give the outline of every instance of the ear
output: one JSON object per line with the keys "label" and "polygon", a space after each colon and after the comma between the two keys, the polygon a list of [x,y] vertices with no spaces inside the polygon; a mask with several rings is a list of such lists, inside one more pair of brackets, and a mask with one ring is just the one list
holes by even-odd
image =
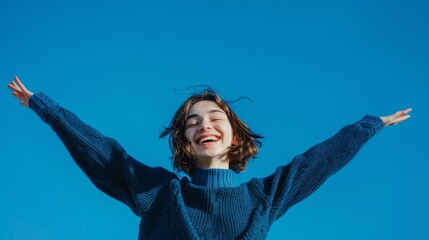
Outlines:
{"label": "ear", "polygon": [[237,137],[234,136],[232,140],[232,145],[238,145],[238,142]]}

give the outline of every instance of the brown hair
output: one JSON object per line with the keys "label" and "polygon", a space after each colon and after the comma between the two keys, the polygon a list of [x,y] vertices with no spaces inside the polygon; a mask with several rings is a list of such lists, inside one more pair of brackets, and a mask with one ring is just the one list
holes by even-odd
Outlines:
{"label": "brown hair", "polygon": [[251,131],[249,127],[243,122],[239,118],[232,110],[226,102],[213,90],[209,88],[198,94],[195,94],[189,97],[179,108],[173,117],[169,126],[165,127],[164,131],[160,134],[160,138],[163,138],[169,135],[169,145],[173,155],[172,157],[174,169],[185,172],[190,176],[192,176],[195,170],[195,165],[189,141],[185,138],[186,124],[186,120],[191,107],[198,102],[206,100],[215,102],[226,114],[231,125],[234,139],[237,142],[231,146],[225,154],[229,161],[229,168],[238,173],[244,171],[250,158],[255,158],[262,144],[259,139],[264,137]]}

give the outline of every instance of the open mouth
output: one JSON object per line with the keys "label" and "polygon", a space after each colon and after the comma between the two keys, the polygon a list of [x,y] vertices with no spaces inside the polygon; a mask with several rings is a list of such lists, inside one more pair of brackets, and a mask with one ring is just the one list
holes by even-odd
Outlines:
{"label": "open mouth", "polygon": [[198,138],[196,142],[199,144],[201,144],[213,142],[219,141],[222,138],[219,136],[213,135],[209,135],[207,136],[202,136]]}

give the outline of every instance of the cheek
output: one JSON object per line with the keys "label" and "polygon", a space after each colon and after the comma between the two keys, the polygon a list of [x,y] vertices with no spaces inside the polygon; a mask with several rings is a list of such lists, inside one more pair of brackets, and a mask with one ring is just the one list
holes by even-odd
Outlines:
{"label": "cheek", "polygon": [[185,132],[185,137],[188,142],[192,142],[193,136],[192,131],[189,129],[188,128]]}
{"label": "cheek", "polygon": [[233,144],[234,139],[232,127],[230,126],[228,126],[225,130],[225,136],[227,139],[227,140],[232,142]]}

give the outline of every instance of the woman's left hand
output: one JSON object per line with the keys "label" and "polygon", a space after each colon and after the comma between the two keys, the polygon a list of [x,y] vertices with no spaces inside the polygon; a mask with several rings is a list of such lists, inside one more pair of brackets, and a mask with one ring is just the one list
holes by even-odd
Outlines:
{"label": "woman's left hand", "polygon": [[400,111],[388,116],[380,117],[382,120],[384,124],[384,126],[393,125],[395,125],[411,117],[411,116],[407,114],[413,110],[410,108],[408,108],[408,109]]}

